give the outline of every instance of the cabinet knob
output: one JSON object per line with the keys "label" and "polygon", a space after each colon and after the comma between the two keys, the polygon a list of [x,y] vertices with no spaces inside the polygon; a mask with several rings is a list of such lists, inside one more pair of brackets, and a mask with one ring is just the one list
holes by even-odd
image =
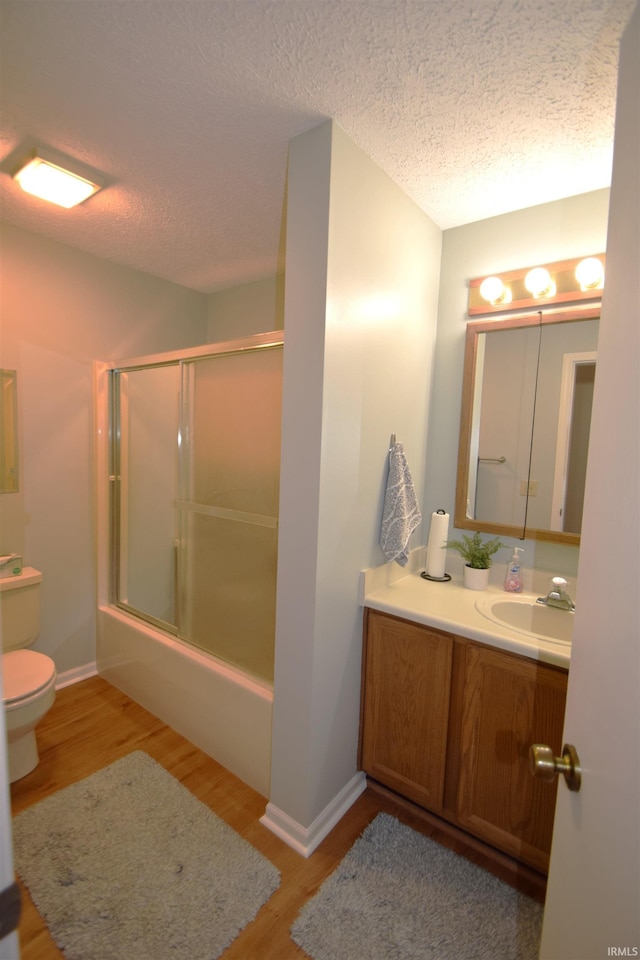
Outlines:
{"label": "cabinet knob", "polygon": [[551,747],[541,744],[534,744],[530,747],[529,756],[529,764],[531,772],[535,777],[547,782],[552,781],[558,773],[563,773],[568,789],[572,791],[579,791],[581,786],[581,772],[579,756],[575,747],[571,744],[564,745],[561,757],[555,757]]}

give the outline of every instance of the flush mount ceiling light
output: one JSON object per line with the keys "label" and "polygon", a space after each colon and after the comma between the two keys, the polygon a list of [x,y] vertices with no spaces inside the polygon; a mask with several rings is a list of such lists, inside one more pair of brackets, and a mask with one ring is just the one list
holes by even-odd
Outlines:
{"label": "flush mount ceiling light", "polygon": [[93,171],[83,165],[52,150],[39,147],[34,149],[13,176],[25,192],[68,209],[82,202],[102,188],[104,183]]}
{"label": "flush mount ceiling light", "polygon": [[601,299],[604,284],[605,254],[584,257],[502,272],[500,274],[476,278],[469,281],[468,317],[516,311],[533,307],[547,306]]}

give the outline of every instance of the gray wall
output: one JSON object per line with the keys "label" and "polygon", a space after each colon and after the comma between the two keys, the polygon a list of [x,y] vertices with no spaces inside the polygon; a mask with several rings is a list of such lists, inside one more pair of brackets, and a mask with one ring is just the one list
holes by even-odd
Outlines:
{"label": "gray wall", "polygon": [[95,660],[95,601],[96,593],[93,449],[93,361],[129,357],[206,343],[206,296],[4,224],[2,228],[0,347],[0,365],[17,370],[21,481],[19,494],[0,494],[0,551],[22,553],[25,563],[42,571],[42,629],[36,647],[54,658],[59,673],[75,670]]}
{"label": "gray wall", "polygon": [[284,276],[276,276],[221,290],[210,294],[207,299],[208,326],[207,330],[208,342],[219,342],[282,329],[284,325]]}
{"label": "gray wall", "polygon": [[362,613],[358,599],[359,571],[385,560],[378,543],[391,432],[403,441],[418,490],[423,490],[426,436],[437,303],[441,232],[394,183],[335,124],[327,123],[292,141],[289,160],[282,459],[271,802],[305,829],[355,776],[359,719]]}
{"label": "gray wall", "polygon": [[[512,269],[604,252],[606,247],[609,190],[605,189],[473,223],[445,231],[443,235],[442,263],[432,404],[430,410],[428,456],[424,497],[424,513],[429,516],[433,510],[444,507],[453,517],[468,288],[469,279]],[[524,567],[534,566],[572,575],[577,572],[578,548],[525,540]],[[496,564],[491,573],[499,578],[503,573]],[[504,550],[497,557],[508,560],[508,551]],[[450,534],[454,531],[452,518]]]}

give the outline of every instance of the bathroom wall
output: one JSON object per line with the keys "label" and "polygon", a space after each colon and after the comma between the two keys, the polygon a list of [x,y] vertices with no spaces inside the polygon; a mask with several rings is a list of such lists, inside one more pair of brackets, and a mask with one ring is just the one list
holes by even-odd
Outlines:
{"label": "bathroom wall", "polygon": [[[468,281],[476,277],[526,266],[604,252],[606,247],[609,189],[589,193],[491,218],[444,231],[433,392],[433,401],[430,408],[428,457],[424,495],[425,512],[429,517],[433,510],[443,507],[452,515],[450,534],[454,534],[453,519],[468,287]],[[524,567],[535,566],[573,576],[577,573],[578,548],[533,541],[525,541]],[[495,578],[503,575],[500,564],[491,569]],[[451,566],[463,562],[456,556],[451,559]],[[504,549],[497,557],[508,559],[508,552]]]}
{"label": "bathroom wall", "polygon": [[415,205],[334,123],[328,122],[291,141],[289,160],[282,460],[271,801],[267,813],[294,830],[301,845],[313,844],[312,823],[355,777],[359,713],[362,613],[358,603],[359,571],[385,560],[378,544],[391,432],[403,441],[418,490],[423,491],[440,258],[441,232]]}
{"label": "bathroom wall", "polygon": [[18,403],[21,477],[19,493],[0,495],[0,551],[22,553],[25,563],[41,570],[45,576],[42,591],[42,631],[36,647],[54,658],[59,672],[78,671],[95,660],[95,568],[93,446],[93,360],[131,357],[206,343],[207,329],[206,297],[202,294],[92,256],[3,223],[1,270],[0,366],[18,370]]}
{"label": "bathroom wall", "polygon": [[211,293],[207,299],[208,320],[207,327],[208,342],[222,342],[265,332],[284,329],[284,277],[280,275],[236,286]]}

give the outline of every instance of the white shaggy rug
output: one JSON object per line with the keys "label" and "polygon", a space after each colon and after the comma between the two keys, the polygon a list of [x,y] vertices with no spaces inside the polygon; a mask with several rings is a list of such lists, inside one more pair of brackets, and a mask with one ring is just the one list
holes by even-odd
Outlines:
{"label": "white shaggy rug", "polygon": [[139,750],[38,803],[17,816],[13,822],[15,865],[60,950],[71,960],[216,960],[254,916],[280,884],[279,870],[205,806],[149,756]]}
{"label": "white shaggy rug", "polygon": [[543,911],[542,906],[475,865],[384,813],[377,815],[312,900],[305,905],[290,930],[294,941],[314,960],[514,960],[537,960]]}

